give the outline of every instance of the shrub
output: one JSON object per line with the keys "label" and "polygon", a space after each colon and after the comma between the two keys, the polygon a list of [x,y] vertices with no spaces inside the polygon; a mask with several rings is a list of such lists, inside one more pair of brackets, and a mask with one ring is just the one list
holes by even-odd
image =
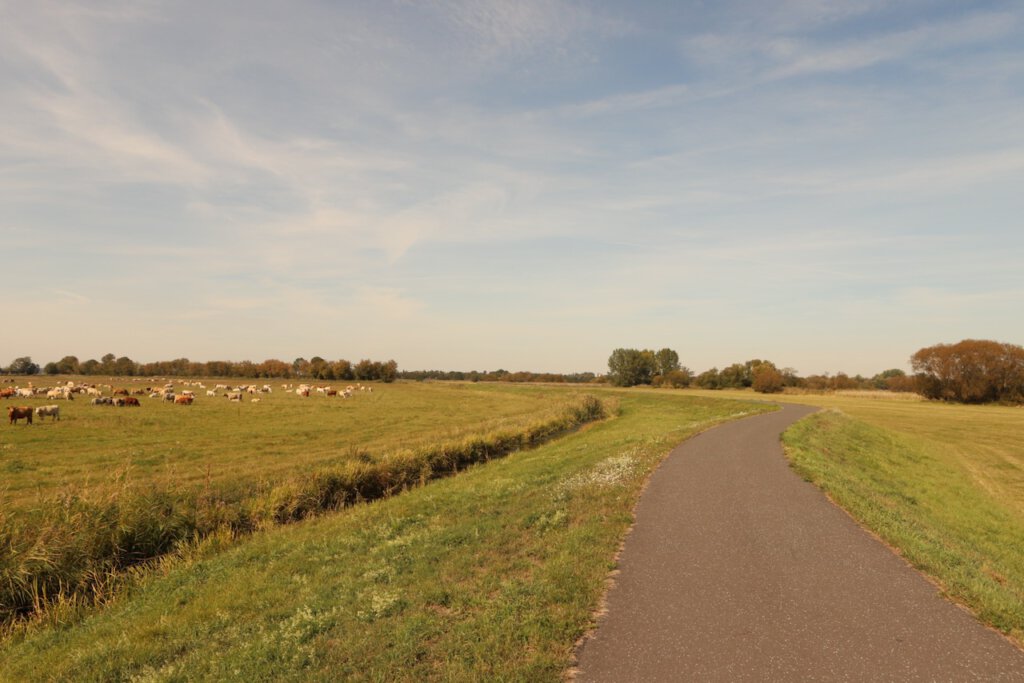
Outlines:
{"label": "shrub", "polygon": [[782,391],[785,383],[785,377],[773,366],[766,364],[757,368],[753,375],[752,386],[755,391],[762,393],[778,393]]}

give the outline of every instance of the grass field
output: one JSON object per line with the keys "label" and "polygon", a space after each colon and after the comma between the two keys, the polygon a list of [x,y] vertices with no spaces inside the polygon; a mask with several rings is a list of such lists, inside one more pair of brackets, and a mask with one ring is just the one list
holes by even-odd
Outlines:
{"label": "grass field", "polygon": [[[797,470],[936,581],[945,593],[1021,643],[1024,633],[1024,409],[993,406],[954,406],[880,394],[762,396],[751,392],[587,389],[621,404],[619,416],[543,445],[381,501],[239,539],[218,534],[182,550],[136,580],[104,610],[69,611],[64,626],[31,628],[0,645],[0,680],[244,680],[557,680],[571,662],[572,645],[589,624],[642,482],[671,445],[717,421],[768,409],[765,399],[804,403],[829,409],[797,424],[785,436],[787,452]],[[564,400],[567,388],[441,384],[395,386],[394,407],[420,401],[434,418],[390,429],[380,410],[352,421],[351,433],[364,435],[357,445],[376,448],[429,443],[436,438],[463,438],[473,430],[531,420]],[[218,406],[221,416],[203,428],[224,429],[233,409],[236,419],[270,405]],[[301,467],[322,462],[297,448],[276,464]],[[158,480],[169,470],[166,462],[136,463],[135,468]],[[227,479],[246,471],[243,458],[223,472]],[[179,420],[188,407],[166,407],[167,420]],[[248,433],[243,423],[231,427],[242,439]],[[303,431],[293,422],[287,428],[301,440]],[[197,431],[190,443],[207,443]],[[474,410],[490,401],[498,408]]]}
{"label": "grass field", "polygon": [[[558,680],[570,662],[574,643],[590,625],[617,549],[632,518],[632,507],[650,470],[676,442],[720,421],[770,409],[763,405],[658,393],[600,391],[600,395],[621,401],[619,415],[557,440],[388,499],[232,541],[217,536],[162,565],[103,610],[86,612],[63,627],[31,629],[0,646],[0,680],[17,680]],[[497,387],[486,390],[512,396],[531,389]]]}
{"label": "grass field", "polygon": [[[790,459],[799,473],[825,490],[836,502],[901,553],[912,564],[936,581],[946,595],[967,607],[1024,646],[1024,407],[970,406],[922,401],[913,396],[853,391],[846,395],[784,395],[779,399],[819,406],[828,409],[790,428],[784,439]],[[700,394],[752,398],[752,392],[693,392]]]}
{"label": "grass field", "polygon": [[375,384],[373,393],[357,391],[351,399],[329,398],[314,393],[307,398],[284,392],[276,382],[274,393],[260,395],[259,404],[231,402],[221,396],[208,397],[200,390],[193,406],[180,406],[141,396],[139,408],[90,405],[85,397],[69,402],[40,399],[9,399],[0,406],[60,404],[62,420],[37,419],[32,426],[0,424],[0,500],[7,509],[31,504],[65,490],[81,492],[129,479],[135,483],[172,482],[175,486],[270,481],[317,466],[337,465],[362,450],[374,454],[457,440],[466,436],[521,425],[550,413],[565,398],[565,390],[533,386],[500,387],[480,384],[443,385],[427,383]]}
{"label": "grass field", "polygon": [[[0,629],[28,618],[47,618],[105,600],[119,589],[127,570],[225,529],[236,536],[396,493],[516,450],[533,447],[608,414],[600,400],[569,389],[451,386],[446,392],[409,385],[388,385],[388,391],[360,392],[350,399],[285,394],[239,405],[212,399],[188,407],[155,400],[146,417],[143,409],[74,404],[74,418],[10,427],[12,439],[23,438],[51,468],[67,474],[61,488],[39,486],[33,496],[4,496],[0,509]],[[162,468],[142,460],[119,470],[108,466],[111,439],[132,449],[167,449]],[[227,445],[255,438],[273,443],[243,460]],[[187,450],[176,439],[169,449],[157,439],[160,434],[190,442]],[[34,473],[17,466],[21,481],[31,481]],[[416,418],[402,419],[413,408],[419,411]]]}

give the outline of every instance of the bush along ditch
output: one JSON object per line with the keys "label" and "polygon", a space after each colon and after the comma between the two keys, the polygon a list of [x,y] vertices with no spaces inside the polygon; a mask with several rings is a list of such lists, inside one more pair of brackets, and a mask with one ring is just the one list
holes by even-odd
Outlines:
{"label": "bush along ditch", "polygon": [[611,414],[610,408],[593,395],[582,395],[567,402],[547,418],[518,428],[501,429],[453,442],[374,456],[360,451],[340,466],[324,468],[274,484],[254,484],[225,487],[175,488],[171,486],[133,486],[125,475],[119,484],[102,493],[65,493],[43,502],[31,510],[14,512],[0,508],[0,636],[31,617],[42,618],[56,610],[72,611],[107,601],[123,581],[127,570],[137,570],[174,552],[184,552],[213,534],[228,534],[236,538],[276,524],[286,524],[362,502],[380,499],[455,473],[469,466],[542,444]]}

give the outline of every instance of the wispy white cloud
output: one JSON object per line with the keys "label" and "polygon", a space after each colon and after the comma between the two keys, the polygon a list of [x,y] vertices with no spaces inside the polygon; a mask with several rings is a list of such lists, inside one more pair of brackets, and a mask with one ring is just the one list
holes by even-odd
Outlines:
{"label": "wispy white cloud", "polygon": [[[198,8],[167,3],[27,4],[1,22],[0,223],[15,279],[46,269],[53,275],[15,315],[33,322],[35,355],[91,354],[64,346],[58,325],[91,323],[99,353],[108,351],[102,332],[127,313],[146,321],[142,357],[320,355],[344,338],[347,356],[391,354],[404,366],[520,365],[537,369],[600,369],[612,344],[690,344],[691,365],[794,349],[835,370],[850,347],[885,352],[864,335],[881,319],[893,346],[921,333],[913,312],[926,310],[944,336],[958,324],[931,303],[943,300],[951,264],[969,281],[957,310],[995,315],[1020,308],[1012,276],[1020,258],[1018,186],[1024,172],[1024,107],[1014,83],[1024,52],[1013,40],[1024,14],[1008,3],[995,10],[951,4],[819,1],[691,3],[666,8],[595,3],[438,0],[430,3],[277,5],[264,2]],[[836,346],[832,359],[804,343],[786,327]],[[482,332],[478,321],[496,311],[502,320]],[[422,342],[409,349],[408,325]]]}

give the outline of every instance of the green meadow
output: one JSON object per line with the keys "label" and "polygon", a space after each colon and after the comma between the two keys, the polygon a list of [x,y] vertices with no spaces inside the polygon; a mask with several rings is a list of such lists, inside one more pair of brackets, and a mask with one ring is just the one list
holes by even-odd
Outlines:
{"label": "green meadow", "polygon": [[[24,680],[557,680],[571,663],[574,644],[591,625],[617,550],[632,520],[632,508],[651,469],[682,439],[720,422],[771,409],[763,404],[661,393],[598,390],[611,415],[549,441],[383,499],[236,538],[225,532],[179,548],[145,570],[134,571],[102,608],[58,610],[10,633],[0,650],[0,679]],[[575,390],[562,388],[447,385],[434,388],[436,401],[460,402],[469,390],[518,403],[522,397],[567,396]]]}
{"label": "green meadow", "polygon": [[[271,481],[315,467],[336,465],[361,452],[375,454],[458,440],[467,436],[520,426],[556,411],[567,392],[544,387],[500,387],[478,384],[442,385],[434,383],[372,384],[373,392],[356,391],[351,398],[326,397],[314,391],[308,399],[286,391],[275,381],[269,394],[244,395],[243,402],[230,402],[221,394],[209,398],[201,388],[191,387],[197,395],[194,405],[184,406],[139,396],[141,407],[94,406],[83,396],[69,402],[43,399],[10,399],[0,405],[60,405],[61,421],[37,418],[31,427],[4,425],[0,432],[0,499],[8,506],[29,505],[60,492],[100,490],[127,479],[136,484],[159,482],[171,486]],[[136,388],[141,383],[113,382],[114,387]],[[218,380],[206,380],[204,384],[212,390]]]}
{"label": "green meadow", "polygon": [[[748,392],[399,382],[346,400],[272,393],[256,405],[200,396],[194,406],[175,406],[145,399],[140,409],[70,404],[62,422],[2,429],[0,471],[5,471],[4,523],[9,527],[50,500],[67,500],[72,491],[101,498],[131,479],[141,488],[237,488],[247,481],[260,491],[302,498],[302,483],[354,464],[395,476],[395,452],[456,459],[486,443],[498,457],[468,460],[450,468],[456,476],[420,478],[364,503],[329,504],[239,533],[228,524],[169,548],[156,559],[119,570],[94,600],[59,600],[10,628],[0,647],[0,680],[559,680],[571,665],[575,642],[589,629],[644,482],[672,446],[715,423],[773,409],[772,399],[823,407],[783,435],[791,465],[935,582],[941,591],[1020,643],[1024,637],[1024,409],[998,406],[959,406],[922,401],[912,396],[865,392],[768,396]],[[579,410],[582,393],[597,397],[604,408],[567,423],[562,416]]]}

